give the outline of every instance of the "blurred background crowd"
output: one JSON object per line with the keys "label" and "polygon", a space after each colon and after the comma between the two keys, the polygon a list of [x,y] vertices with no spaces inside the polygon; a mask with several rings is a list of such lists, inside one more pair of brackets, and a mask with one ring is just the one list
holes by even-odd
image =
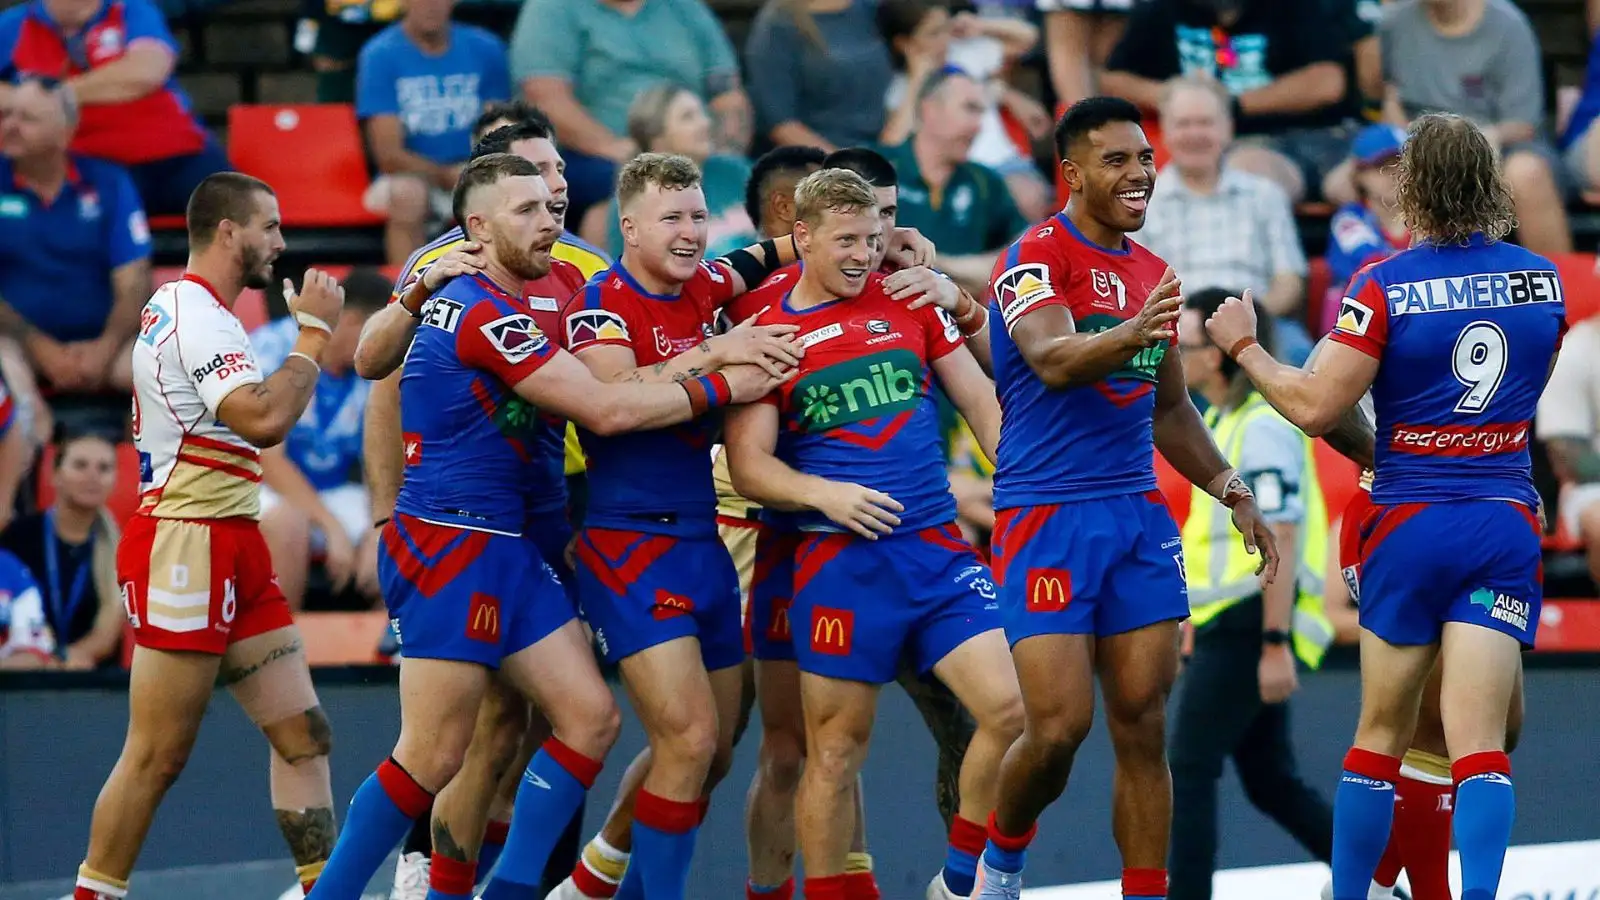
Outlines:
{"label": "blurred background crowd", "polygon": [[[1187,290],[1253,291],[1274,316],[1278,353],[1301,361],[1331,324],[1338,297],[1356,268],[1407,245],[1392,169],[1409,118],[1425,111],[1453,111],[1481,122],[1500,151],[1520,222],[1515,239],[1561,264],[1574,326],[1538,418],[1536,464],[1549,515],[1547,595],[1592,597],[1600,558],[1600,323],[1579,320],[1598,305],[1593,247],[1600,232],[1600,48],[1600,0],[778,0],[32,0],[0,10],[0,365],[8,393],[0,455],[0,669],[119,666],[123,615],[113,570],[117,528],[137,504],[138,462],[129,442],[128,351],[146,298],[184,259],[181,212],[190,189],[209,172],[238,167],[278,188],[290,244],[283,275],[330,262],[345,280],[348,302],[312,405],[285,445],[264,454],[264,527],[289,601],[306,611],[375,611],[375,546],[359,466],[366,384],[350,370],[361,323],[387,301],[396,266],[449,223],[449,195],[478,125],[521,101],[548,115],[567,166],[569,230],[608,255],[621,251],[611,183],[620,165],[644,150],[684,154],[703,166],[710,213],[708,256],[754,241],[768,184],[749,185],[754,160],[776,147],[876,146],[896,167],[900,221],[935,240],[942,270],[982,294],[996,257],[1021,230],[1065,202],[1048,136],[1058,109],[1093,92],[1119,95],[1143,107],[1161,173],[1140,240],[1175,266]],[[965,528],[982,545],[993,522],[988,466],[962,422],[949,415],[949,465]],[[281,363],[294,335],[277,294],[252,293],[238,306],[266,369]],[[1319,450],[1318,475],[1334,516],[1356,485],[1352,466]],[[1201,336],[1183,347],[1192,380],[1223,363]],[[1180,517],[1189,495],[1164,469],[1164,486]],[[1329,604],[1345,603],[1338,573],[1329,573]]]}

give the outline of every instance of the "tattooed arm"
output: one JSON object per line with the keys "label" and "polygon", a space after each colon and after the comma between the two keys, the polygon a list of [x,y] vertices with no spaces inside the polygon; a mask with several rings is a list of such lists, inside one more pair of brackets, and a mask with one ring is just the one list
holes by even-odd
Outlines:
{"label": "tattooed arm", "polygon": [[576,355],[599,380],[615,383],[679,383],[718,371],[723,365],[711,338],[665,361],[645,366],[637,366],[633,349],[614,345],[594,345],[578,350]]}

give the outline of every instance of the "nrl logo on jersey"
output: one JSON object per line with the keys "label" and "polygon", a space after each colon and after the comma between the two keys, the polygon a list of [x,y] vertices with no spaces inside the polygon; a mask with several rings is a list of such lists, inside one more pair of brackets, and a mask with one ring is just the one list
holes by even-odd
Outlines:
{"label": "nrl logo on jersey", "polygon": [[1111,300],[1115,300],[1116,308],[1120,310],[1127,308],[1127,292],[1124,284],[1117,273],[1091,269],[1091,279],[1093,290],[1099,299],[1094,301],[1095,305],[1109,306]]}

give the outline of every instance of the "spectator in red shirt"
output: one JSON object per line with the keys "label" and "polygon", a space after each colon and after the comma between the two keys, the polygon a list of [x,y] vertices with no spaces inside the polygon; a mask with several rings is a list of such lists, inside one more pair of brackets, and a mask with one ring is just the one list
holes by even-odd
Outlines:
{"label": "spectator in red shirt", "polygon": [[190,192],[205,176],[228,168],[227,156],[190,111],[189,102],[173,78],[179,48],[158,7],[149,0],[32,0],[0,12],[0,68],[9,81],[30,77],[59,81],[83,113],[71,150],[76,153],[113,161],[127,166],[150,215],[183,214]]}

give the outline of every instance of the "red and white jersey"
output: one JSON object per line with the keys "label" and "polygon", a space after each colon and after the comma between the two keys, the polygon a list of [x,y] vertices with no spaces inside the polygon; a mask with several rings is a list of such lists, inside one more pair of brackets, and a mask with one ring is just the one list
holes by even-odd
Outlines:
{"label": "red and white jersey", "polygon": [[141,502],[138,513],[163,518],[208,519],[239,517],[259,518],[259,451],[220,422],[216,410],[227,395],[239,387],[260,383],[263,377],[242,324],[203,279],[187,273],[179,280],[162,285],[142,310],[140,333],[133,346],[133,431],[141,469]]}

